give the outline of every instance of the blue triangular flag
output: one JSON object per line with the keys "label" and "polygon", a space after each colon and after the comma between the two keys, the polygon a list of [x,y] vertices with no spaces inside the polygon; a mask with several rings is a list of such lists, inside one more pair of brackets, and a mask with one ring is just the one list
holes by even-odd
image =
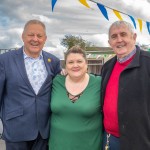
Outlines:
{"label": "blue triangular flag", "polygon": [[134,18],[132,16],[128,15],[132,21],[135,28],[136,30],[136,24]]}
{"label": "blue triangular flag", "polygon": [[146,22],[148,31],[150,35],[150,22]]}
{"label": "blue triangular flag", "polygon": [[54,8],[55,4],[56,4],[57,0],[51,0],[52,10],[53,12]]}
{"label": "blue triangular flag", "polygon": [[97,3],[97,5],[100,10],[106,19],[109,20],[106,8],[102,5],[99,3]]}

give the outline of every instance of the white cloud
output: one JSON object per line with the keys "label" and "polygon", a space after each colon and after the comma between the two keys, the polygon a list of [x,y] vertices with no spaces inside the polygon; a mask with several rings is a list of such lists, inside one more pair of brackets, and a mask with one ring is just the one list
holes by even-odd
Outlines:
{"label": "white cloud", "polygon": [[53,23],[51,19],[45,16],[36,14],[32,14],[33,17],[42,21],[42,22],[50,24]]}
{"label": "white cloud", "polygon": [[100,47],[104,47],[107,46],[108,47],[109,46],[108,41],[108,35],[106,34],[96,34],[94,35],[90,37],[89,37],[88,41],[90,41],[95,45]]}
{"label": "white cloud", "polygon": [[[119,20],[114,14],[111,9],[107,8],[109,19],[109,21],[106,20],[100,11],[96,4],[88,0],[87,1],[91,8],[89,9],[81,4],[78,0],[58,0],[52,13],[51,9],[51,5],[50,1],[42,0],[32,1],[28,0],[24,1],[17,0],[13,1],[9,0],[1,0],[0,11],[0,30],[1,34],[0,41],[0,48],[7,48],[18,47],[22,45],[21,35],[24,25],[28,20],[33,19],[39,19],[45,23],[47,29],[47,33],[48,39],[45,45],[46,49],[50,50],[54,53],[58,55],[58,57],[62,57],[64,49],[60,44],[61,39],[63,38],[65,34],[79,35],[87,40],[92,42],[98,46],[108,46],[108,39],[107,37],[108,29],[112,22]],[[111,8],[113,8],[125,13],[131,15],[135,18],[137,26],[136,31],[138,35],[137,42],[143,44],[150,44],[150,36],[148,33],[146,25],[144,21],[149,21],[150,0],[129,0],[131,1],[121,0],[117,1],[113,0],[95,0],[93,1],[98,2]],[[140,33],[137,18],[143,19],[143,28],[142,33]],[[125,15],[121,14],[123,17],[123,19],[132,23],[129,17]],[[14,8],[16,9],[10,9],[10,7]]]}
{"label": "white cloud", "polygon": [[64,59],[64,55],[65,49],[63,46],[59,45],[58,44],[56,48],[48,47],[44,47],[44,50],[51,53],[51,54],[55,55],[59,58],[62,59]]}

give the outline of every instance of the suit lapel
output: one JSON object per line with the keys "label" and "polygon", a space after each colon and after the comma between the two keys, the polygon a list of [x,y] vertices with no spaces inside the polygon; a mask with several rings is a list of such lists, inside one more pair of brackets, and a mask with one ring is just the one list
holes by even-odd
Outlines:
{"label": "suit lapel", "polygon": [[49,74],[50,74],[51,70],[50,71],[51,67],[50,64],[51,66],[51,58],[47,56],[44,52],[45,51],[42,52],[45,65],[46,69],[48,74],[46,79],[47,79]]}
{"label": "suit lapel", "polygon": [[19,72],[24,80],[31,90],[35,93],[29,81],[26,71],[24,62],[23,51],[23,47],[21,48],[20,49],[16,51],[15,61]]}

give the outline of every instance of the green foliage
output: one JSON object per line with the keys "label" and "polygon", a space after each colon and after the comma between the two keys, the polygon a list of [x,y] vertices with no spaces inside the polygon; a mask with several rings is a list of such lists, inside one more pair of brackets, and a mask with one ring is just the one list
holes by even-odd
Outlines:
{"label": "green foliage", "polygon": [[85,50],[85,48],[91,46],[92,44],[92,43],[87,41],[81,38],[83,37],[80,36],[66,35],[65,36],[61,41],[61,45],[62,45],[68,49],[69,49],[73,46],[77,45],[81,47],[81,48]]}

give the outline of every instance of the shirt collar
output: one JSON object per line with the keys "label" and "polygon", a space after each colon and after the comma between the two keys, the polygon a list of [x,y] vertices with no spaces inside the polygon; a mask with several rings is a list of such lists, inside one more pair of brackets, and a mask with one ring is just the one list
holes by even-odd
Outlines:
{"label": "shirt collar", "polygon": [[132,51],[126,56],[122,58],[117,58],[118,62],[123,63],[131,58],[136,52],[136,48]]}
{"label": "shirt collar", "polygon": [[31,59],[42,59],[43,57],[42,51],[41,50],[40,54],[38,58],[34,58],[29,56],[25,53],[24,48],[23,51],[24,59],[30,58]]}

